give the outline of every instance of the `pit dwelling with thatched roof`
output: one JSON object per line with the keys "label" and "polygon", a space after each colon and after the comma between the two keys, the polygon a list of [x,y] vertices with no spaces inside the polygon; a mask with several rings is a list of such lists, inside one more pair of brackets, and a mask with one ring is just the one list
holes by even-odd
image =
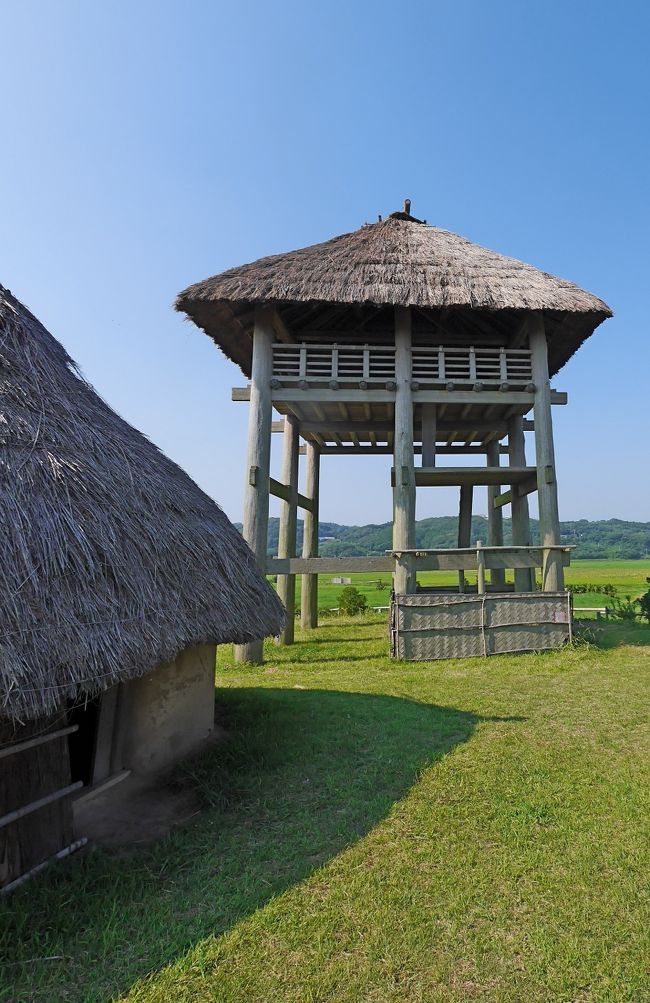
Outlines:
{"label": "pit dwelling with thatched roof", "polygon": [[280,601],[259,571],[251,551],[220,508],[175,464],[110,408],[81,377],[64,349],[23,305],[0,285],[0,461],[2,528],[2,619],[0,649],[0,886],[9,886],[53,856],[67,854],[84,834],[74,832],[72,799],[113,783],[128,772],[151,775],[199,747],[213,729],[215,646],[224,642],[253,643],[282,629],[285,617]]}
{"label": "pit dwelling with thatched roof", "polygon": [[[402,212],[317,245],[255,261],[192,285],[178,296],[175,306],[207,333],[251,381],[247,387],[233,388],[233,400],[250,402],[243,533],[264,572],[278,575],[278,587],[289,614],[282,641],[293,641],[296,574],[302,575],[301,622],[306,630],[317,624],[317,573],[392,572],[391,634],[393,655],[409,659],[475,655],[556,647],[571,635],[570,597],[564,590],[563,569],[570,559],[570,548],[561,545],[552,420],[552,407],[567,404],[567,394],[551,388],[550,381],[611,311],[603,301],[575,285],[413,217],[408,199]],[[352,464],[382,454],[392,455],[393,548],[378,557],[325,559],[317,557],[320,460],[331,455],[347,456]],[[458,548],[441,551],[417,550],[415,538],[416,489],[455,485],[459,490]],[[487,488],[489,540],[470,540],[473,497],[479,487]],[[269,494],[282,499],[278,558],[266,560]],[[458,571],[458,587],[418,585],[418,571]],[[270,477],[270,445],[273,432],[284,434],[282,481]],[[533,546],[530,533],[528,495],[537,491],[541,540]],[[296,556],[296,508],[304,509],[303,555]],[[502,513],[510,507],[514,544],[503,546]],[[240,659],[261,660],[262,646],[256,641],[239,648]],[[299,456],[306,461],[304,494],[298,491]],[[534,459],[526,459],[526,433],[534,434]],[[449,455],[472,465],[448,465]],[[535,568],[543,575],[541,591],[536,588]],[[466,572],[475,572],[476,584],[469,585]]]}

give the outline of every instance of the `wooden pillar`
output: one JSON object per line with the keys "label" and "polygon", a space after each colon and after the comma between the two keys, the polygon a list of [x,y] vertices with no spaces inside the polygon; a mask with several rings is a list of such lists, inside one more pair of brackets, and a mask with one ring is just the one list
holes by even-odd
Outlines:
{"label": "wooden pillar", "polygon": [[[503,546],[503,515],[501,507],[495,507],[495,501],[499,492],[499,487],[495,485],[489,485],[487,489],[488,513],[488,546]],[[498,467],[500,463],[500,448],[498,439],[493,439],[487,445],[487,464],[491,467]],[[490,572],[490,581],[492,586],[501,589],[505,586],[505,570],[493,568]]]}
{"label": "wooden pillar", "polygon": [[[528,499],[527,495],[519,496],[518,491],[518,486],[511,484],[510,488],[512,500],[511,504],[512,542],[514,546],[531,546],[531,541]],[[512,467],[526,467],[525,446],[525,440],[523,426],[523,416],[515,415],[508,420],[508,441],[509,463]],[[535,589],[534,569],[528,568],[515,569],[514,575],[516,592],[529,592]]]}
{"label": "wooden pillar", "polygon": [[[395,310],[395,374],[396,388],[395,413],[394,458],[393,519],[393,549],[397,551],[415,549],[415,492],[413,426],[413,409],[411,383],[412,366],[411,349],[411,314],[409,308],[397,306]],[[394,589],[397,594],[410,594],[415,592],[416,580],[413,558],[406,555],[396,563],[394,575]]]}
{"label": "wooden pillar", "polygon": [[480,596],[486,593],[486,569],[485,556],[482,547],[482,542],[479,540],[476,541],[477,570],[477,591]]}
{"label": "wooden pillar", "polygon": [[435,404],[421,404],[422,418],[422,444],[421,467],[435,467],[436,447],[436,427],[437,409]]}
{"label": "wooden pillar", "polygon": [[[298,420],[290,414],[284,418],[282,481],[291,491],[291,500],[281,502],[278,547],[278,558],[290,558],[296,556],[297,507],[295,498],[298,488],[299,442],[299,427]],[[296,574],[278,575],[278,594],[287,612],[286,626],[277,639],[276,643],[287,645],[294,643],[295,629],[295,602]]]}
{"label": "wooden pillar", "polygon": [[[272,407],[271,393],[273,329],[269,310],[260,309],[256,313],[253,338],[251,385],[249,412],[247,458],[243,521],[243,536],[251,549],[262,574],[266,573],[269,504],[269,495]],[[263,641],[260,639],[235,647],[235,660],[259,663],[263,662]]]}
{"label": "wooden pillar", "polygon": [[[307,558],[318,556],[320,451],[316,443],[309,441],[305,445],[306,463],[305,494],[313,502],[313,511],[304,510],[304,523],[302,557]],[[301,576],[301,626],[303,630],[312,629],[318,626],[318,577],[315,573]]]}
{"label": "wooden pillar", "polygon": [[[540,533],[540,541],[543,548],[560,545],[560,531],[552,422],[550,386],[548,368],[547,342],[542,313],[536,312],[532,315],[529,330],[532,376],[535,387],[534,400],[535,437]],[[564,589],[564,579],[560,553],[550,550],[544,554],[544,565],[542,575],[542,591],[560,591]]]}
{"label": "wooden pillar", "polygon": [[[460,486],[460,497],[458,531],[458,548],[469,548],[471,545],[471,528],[473,493],[473,486],[470,484],[464,484]],[[465,591],[465,579],[464,570],[458,571],[459,583],[459,590],[461,593]]]}

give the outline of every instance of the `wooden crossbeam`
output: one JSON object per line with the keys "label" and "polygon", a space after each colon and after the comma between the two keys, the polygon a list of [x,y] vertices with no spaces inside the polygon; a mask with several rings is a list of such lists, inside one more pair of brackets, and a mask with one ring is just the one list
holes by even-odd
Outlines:
{"label": "wooden crossbeam", "polygon": [[282,483],[273,478],[270,478],[269,487],[270,494],[281,499],[289,504],[294,503],[298,507],[309,511],[313,511],[313,501],[298,492],[293,492],[289,486]]}
{"label": "wooden crossbeam", "polygon": [[[273,389],[272,396],[274,403],[299,402],[303,403],[318,402],[324,403],[345,401],[351,403],[376,402],[391,402],[395,400],[395,391],[380,389],[365,389],[348,388],[343,384],[337,391],[321,387],[293,388],[282,387]],[[413,403],[495,405],[507,404],[532,407],[534,402],[534,394],[527,391],[474,390],[413,390]],[[250,387],[232,387],[231,398],[234,401],[248,401],[250,397]],[[566,405],[568,401],[568,393],[551,389],[551,405]]]}
{"label": "wooden crossbeam", "polygon": [[[268,558],[266,568],[266,574],[330,574],[374,572],[393,572],[397,556],[390,554],[381,556],[328,558]],[[477,570],[478,565],[476,547],[465,549],[422,552],[414,551],[403,552],[413,559],[417,571],[450,571]],[[486,569],[509,569],[542,567],[544,560],[544,547],[503,547],[495,548],[485,547],[482,555]],[[556,552],[563,566],[569,566],[571,547],[555,547]]]}
{"label": "wooden crossbeam", "polygon": [[[536,476],[536,468],[532,467],[515,468],[511,467],[439,467],[435,468],[415,468],[415,481],[417,486],[444,486],[513,484],[528,480]],[[394,477],[393,470],[390,477]]]}
{"label": "wooden crossbeam", "polygon": [[[357,445],[351,444],[338,446],[332,445],[325,445],[320,447],[320,455],[382,456],[387,455],[393,455],[393,447],[389,445]],[[439,455],[460,455],[464,454],[486,456],[486,447],[479,445],[466,446],[459,443],[455,445],[438,445],[435,452]],[[422,451],[422,447],[414,444],[414,453],[418,456]],[[301,455],[305,455],[305,446],[300,446]],[[500,447],[502,453],[507,453],[507,447]]]}

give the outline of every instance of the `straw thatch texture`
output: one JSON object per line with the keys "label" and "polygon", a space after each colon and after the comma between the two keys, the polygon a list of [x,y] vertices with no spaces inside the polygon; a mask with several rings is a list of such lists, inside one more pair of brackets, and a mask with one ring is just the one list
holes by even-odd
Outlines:
{"label": "straw thatch texture", "polygon": [[64,349],[12,295],[0,286],[0,506],[2,533],[0,548],[0,715],[21,721],[54,712],[66,699],[91,694],[174,659],[182,650],[199,643],[245,642],[281,631],[285,613],[276,595],[257,570],[250,550],[220,508],[176,465],[107,406],[80,376]]}
{"label": "straw thatch texture", "polygon": [[[259,303],[290,304],[338,304],[360,307],[412,306],[422,311],[471,311],[487,318],[485,331],[497,313],[507,311],[515,325],[521,323],[521,311],[541,310],[549,313],[550,326],[568,342],[564,351],[560,345],[551,366],[556,370],[612,311],[603,301],[571,283],[477,245],[460,236],[417,221],[401,212],[387,219],[311,247],[258,260],[192,285],[177,296],[176,309],[186,312],[248,373],[251,350],[243,336],[251,326],[243,309]],[[478,330],[476,316],[471,331]]]}

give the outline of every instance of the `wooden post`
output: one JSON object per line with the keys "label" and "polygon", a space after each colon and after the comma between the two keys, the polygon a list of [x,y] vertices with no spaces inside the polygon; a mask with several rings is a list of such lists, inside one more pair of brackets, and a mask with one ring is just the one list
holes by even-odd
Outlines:
{"label": "wooden post", "polygon": [[[278,547],[278,557],[296,557],[296,538],[297,516],[296,494],[298,490],[299,442],[299,422],[293,415],[287,415],[284,420],[282,477],[282,482],[291,490],[290,500],[281,502]],[[287,621],[284,629],[276,640],[276,644],[293,645],[295,633],[295,601],[296,575],[278,575],[277,592],[287,611]]]}
{"label": "wooden post", "polygon": [[[260,308],[256,313],[254,325],[246,474],[243,521],[243,536],[251,549],[262,574],[266,574],[272,412],[271,381],[272,376],[273,328],[270,311]],[[263,660],[263,641],[259,639],[235,647],[235,657],[237,661],[261,664]]]}
{"label": "wooden post", "polygon": [[[529,343],[531,351],[531,368],[533,381],[535,385],[534,404],[535,437],[540,530],[540,542],[543,548],[560,545],[560,532],[551,409],[551,395],[548,368],[547,342],[542,314],[536,311],[531,317],[529,328]],[[559,551],[547,550],[544,554],[544,565],[542,575],[542,591],[562,591],[564,587],[563,568]]]}
{"label": "wooden post", "polygon": [[434,404],[421,404],[421,410],[422,414],[421,431],[422,450],[421,457],[421,463],[422,467],[434,467],[436,454],[436,428],[437,406]]}
{"label": "wooden post", "polygon": [[476,541],[477,570],[477,590],[479,595],[484,595],[486,591],[486,571],[485,556],[482,547],[482,542],[479,540]]}
{"label": "wooden post", "polygon": [[[503,515],[501,506],[495,507],[494,503],[499,491],[499,487],[491,484],[487,489],[488,513],[488,546],[503,546]],[[498,439],[492,439],[487,445],[487,466],[499,467],[500,463],[500,448]],[[490,577],[491,585],[502,590],[505,585],[505,569],[491,569]]]}
{"label": "wooden post", "polygon": [[[531,546],[529,511],[527,495],[519,496],[517,485],[510,485],[511,497],[512,542],[514,546]],[[522,415],[515,415],[508,420],[508,440],[509,464],[513,467],[522,467],[526,465],[524,428]],[[521,568],[514,571],[515,592],[529,592],[535,590],[535,569]]]}
{"label": "wooden post", "polygon": [[[411,351],[411,315],[409,307],[396,306],[395,311],[395,379],[396,385],[395,408],[393,513],[393,550],[401,551],[415,548],[415,493],[412,392],[411,387],[412,362]],[[416,580],[412,557],[405,555],[396,562],[394,577],[394,589],[397,594],[410,594],[415,592]]]}
{"label": "wooden post", "polygon": [[[319,519],[318,513],[319,499],[320,451],[316,443],[309,441],[305,445],[306,463],[305,495],[313,501],[313,511],[304,511],[303,543],[302,556],[306,558],[318,556]],[[303,630],[312,629],[318,626],[318,575],[310,574],[301,577],[301,626]]]}
{"label": "wooden post", "polygon": [[[473,493],[473,486],[469,484],[460,485],[460,497],[458,531],[458,548],[469,548],[471,545],[471,528]],[[464,571],[462,570],[458,572],[459,584],[459,592],[463,593],[466,585]]]}

